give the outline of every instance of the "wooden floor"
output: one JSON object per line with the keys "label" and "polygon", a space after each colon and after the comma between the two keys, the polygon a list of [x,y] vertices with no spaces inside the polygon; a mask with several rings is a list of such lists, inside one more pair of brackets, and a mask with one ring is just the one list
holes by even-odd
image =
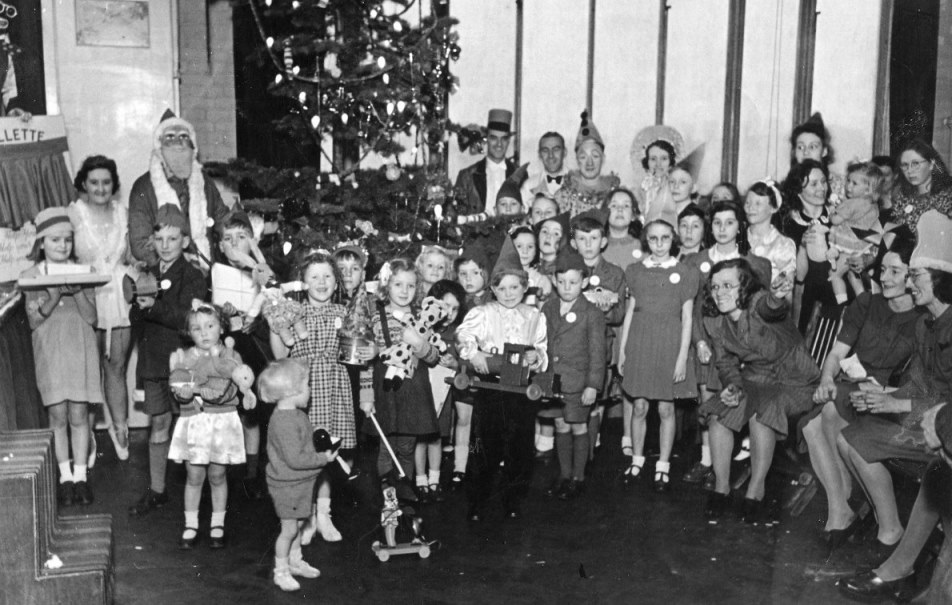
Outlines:
{"label": "wooden floor", "polygon": [[[132,457],[126,463],[117,461],[107,434],[99,433],[100,454],[90,480],[97,500],[91,507],[66,509],[68,514],[105,512],[114,515],[117,603],[128,604],[296,603],[306,599],[332,603],[524,603],[843,603],[833,584],[836,577],[864,564],[865,548],[850,544],[828,562],[820,539],[825,509],[822,490],[799,518],[784,517],[782,525],[771,529],[743,525],[735,512],[719,525],[709,525],[701,518],[707,493],[677,481],[671,493],[656,495],[646,485],[633,489],[620,485],[617,473],[624,463],[618,446],[620,427],[616,421],[605,428],[608,435],[591,468],[587,492],[576,501],[562,502],[545,497],[541,489],[555,471],[555,463],[537,465],[532,492],[520,521],[503,520],[497,506],[478,527],[466,523],[464,496],[455,493],[444,503],[420,508],[426,539],[437,541],[428,560],[403,555],[381,564],[372,553],[371,544],[381,538],[378,527],[379,509],[335,500],[334,519],[345,540],[331,545],[318,539],[304,550],[306,558],[323,572],[318,580],[302,580],[302,591],[286,595],[271,585],[272,548],[278,525],[269,500],[249,501],[236,486],[230,494],[226,550],[214,551],[207,549],[208,497],[206,490],[201,516],[203,540],[193,552],[176,549],[183,521],[181,505],[185,471],[173,464],[170,485],[172,503],[142,519],[128,517],[127,508],[148,484],[146,432],[133,431]],[[675,459],[671,477],[679,477],[688,463],[686,455]],[[373,482],[367,474],[361,487],[365,500]]]}

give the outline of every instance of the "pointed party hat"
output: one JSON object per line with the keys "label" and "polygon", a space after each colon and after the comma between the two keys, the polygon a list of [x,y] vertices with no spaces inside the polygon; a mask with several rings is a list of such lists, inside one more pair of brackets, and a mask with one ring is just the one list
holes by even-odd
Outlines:
{"label": "pointed party hat", "polygon": [[702,143],[689,154],[676,164],[676,167],[680,168],[690,174],[693,180],[697,183],[701,167],[705,154],[706,144]]}
{"label": "pointed party hat", "polygon": [[601,149],[605,149],[604,141],[596,127],[589,117],[589,112],[586,110],[581,113],[581,122],[574,148],[577,151],[584,142],[588,140],[593,140]]}
{"label": "pointed party hat", "polygon": [[492,271],[492,278],[502,275],[514,275],[527,278],[527,274],[523,268],[517,251],[511,237],[505,237],[498,257]]}

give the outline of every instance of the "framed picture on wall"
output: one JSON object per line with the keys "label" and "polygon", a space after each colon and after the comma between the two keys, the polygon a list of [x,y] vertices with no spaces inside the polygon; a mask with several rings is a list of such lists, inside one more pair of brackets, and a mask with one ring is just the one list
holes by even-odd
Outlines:
{"label": "framed picture on wall", "polygon": [[75,18],[76,22],[76,44],[83,46],[100,46],[146,48],[150,47],[149,22],[149,9],[148,2],[144,0],[76,0]]}

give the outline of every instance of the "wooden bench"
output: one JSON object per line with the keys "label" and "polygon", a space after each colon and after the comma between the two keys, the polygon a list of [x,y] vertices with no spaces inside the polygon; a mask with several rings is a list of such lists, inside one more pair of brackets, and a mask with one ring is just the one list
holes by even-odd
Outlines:
{"label": "wooden bench", "polygon": [[114,590],[112,521],[110,515],[60,516],[56,508],[56,466],[50,430],[0,432],[0,514],[4,516],[0,531],[0,591],[5,603],[54,603],[61,604],[112,603]]}

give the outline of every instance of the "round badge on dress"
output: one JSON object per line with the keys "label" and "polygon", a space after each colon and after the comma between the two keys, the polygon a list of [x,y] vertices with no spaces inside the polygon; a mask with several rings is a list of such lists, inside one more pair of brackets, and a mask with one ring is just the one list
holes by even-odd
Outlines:
{"label": "round badge on dress", "polygon": [[160,288],[163,290],[168,290],[171,286],[171,281],[168,279],[163,279],[160,283]]}
{"label": "round badge on dress", "polygon": [[907,204],[904,208],[904,212],[907,214],[913,213],[912,212],[914,208],[911,204]]}
{"label": "round badge on dress", "polygon": [[565,317],[565,318],[568,323],[574,323],[577,319],[577,315],[573,312],[569,312]]}
{"label": "round badge on dress", "polygon": [[589,281],[591,286],[596,287],[600,284],[600,278],[596,275],[597,276],[592,276]]}
{"label": "round badge on dress", "polygon": [[673,284],[677,284],[681,281],[681,277],[679,273],[672,273],[669,278],[669,281]]}
{"label": "round badge on dress", "polygon": [[208,217],[205,223],[207,228],[211,228],[215,225],[215,221],[212,217]]}
{"label": "round badge on dress", "polygon": [[334,323],[335,330],[336,329],[340,329],[342,326],[342,318],[340,317],[336,317]]}
{"label": "round badge on dress", "polygon": [[703,273],[708,273],[711,269],[711,265],[709,262],[705,261],[701,263],[700,267],[700,271]]}
{"label": "round badge on dress", "polygon": [[643,256],[643,252],[638,249],[636,249],[632,251],[632,255],[634,259],[639,259]]}

